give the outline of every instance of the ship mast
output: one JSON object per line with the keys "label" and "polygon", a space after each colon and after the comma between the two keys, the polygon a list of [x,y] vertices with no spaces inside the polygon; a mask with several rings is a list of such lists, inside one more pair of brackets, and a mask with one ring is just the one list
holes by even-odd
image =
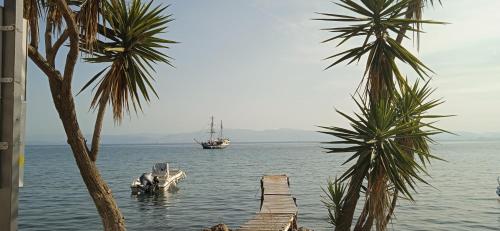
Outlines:
{"label": "ship mast", "polygon": [[221,124],[220,131],[220,137],[222,140],[223,136],[223,126],[222,121],[221,119],[221,123],[220,126]]}
{"label": "ship mast", "polygon": [[212,115],[211,120],[210,135],[210,141],[214,140],[213,139],[213,134],[215,134],[214,125],[214,118]]}

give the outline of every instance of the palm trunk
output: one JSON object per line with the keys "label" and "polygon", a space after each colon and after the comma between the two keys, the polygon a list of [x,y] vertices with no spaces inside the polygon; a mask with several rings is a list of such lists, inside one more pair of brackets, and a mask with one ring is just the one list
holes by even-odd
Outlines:
{"label": "palm trunk", "polygon": [[358,184],[354,182],[349,183],[349,188],[347,194],[346,201],[345,201],[341,211],[342,211],[341,215],[339,218],[339,222],[335,228],[335,231],[343,231],[350,230],[352,223],[356,206],[360,196],[361,183]]}
{"label": "palm trunk", "polygon": [[398,190],[395,190],[393,196],[391,204],[391,207],[390,207],[383,224],[384,227],[387,227],[387,224],[391,221],[392,215],[394,212],[395,208],[397,204],[398,194]]}
{"label": "palm trunk", "polygon": [[[397,39],[396,37],[396,42],[399,44],[401,44],[405,35],[407,31],[406,27],[410,24],[409,23],[405,23],[407,24],[404,24],[402,29],[398,34]],[[413,16],[414,12],[414,8],[411,6],[410,5],[407,9],[405,16],[405,19],[411,19]]]}
{"label": "palm trunk", "polygon": [[363,228],[366,221],[366,219],[368,216],[369,210],[368,212],[369,206],[369,202],[367,201],[364,206],[359,218],[354,229],[354,231],[362,231],[362,227]]}
{"label": "palm trunk", "polygon": [[[353,176],[351,178],[346,196],[345,201],[342,207],[342,212],[339,218],[339,223],[335,226],[335,231],[343,231],[350,230],[352,223],[354,215],[355,210],[360,196],[360,192],[365,173],[366,172],[362,170],[361,172],[357,173]],[[360,161],[359,158],[357,165]]]}
{"label": "palm trunk", "polygon": [[[112,195],[111,190],[102,178],[96,165],[92,160],[90,151],[87,146],[86,141],[80,129],[77,119],[71,84],[73,76],[74,68],[76,64],[79,52],[79,39],[78,26],[75,20],[73,12],[68,5],[67,1],[62,0],[54,1],[65,22],[67,28],[54,44],[52,42],[51,30],[46,31],[45,38],[46,50],[45,59],[38,51],[38,29],[33,20],[30,20],[31,31],[32,35],[31,41],[28,47],[28,53],[31,59],[48,77],[50,89],[53,101],[64,128],[67,138],[67,142],[70,146],[81,175],[83,180],[101,218],[104,230],[109,231],[119,231],[126,230],[124,219]],[[56,69],[53,61],[61,45],[63,45],[68,38],[70,41],[63,74]]]}
{"label": "palm trunk", "polygon": [[369,216],[365,224],[362,228],[361,231],[370,231],[372,228],[374,220],[374,217],[373,216]]}
{"label": "palm trunk", "polygon": [[91,146],[90,159],[94,162],[97,160],[97,156],[99,151],[100,141],[104,117],[109,97],[109,93],[104,93],[99,102],[99,107],[94,128],[93,136]]}
{"label": "palm trunk", "polygon": [[[389,208],[387,208],[387,212],[384,217],[384,219],[379,219],[377,222],[377,230],[385,230],[394,212],[397,200],[397,196],[398,192],[394,190],[392,201]],[[375,87],[371,89],[372,94],[370,96],[370,101],[372,104],[377,102],[381,97],[391,96],[387,90],[383,88],[377,89]],[[415,3],[410,2],[405,15],[405,19],[410,19],[413,17],[416,5]],[[368,219],[364,225],[363,224],[362,230],[371,230],[375,219],[369,212]],[[408,26],[408,23],[403,26],[402,30],[398,34],[396,40],[397,44],[401,44],[407,31],[406,27]],[[377,180],[376,184],[380,184],[380,181],[385,181],[385,178],[382,177]],[[401,143],[401,140],[398,140],[398,143]],[[380,85],[384,86],[381,82]],[[394,59],[394,57],[391,58]]]}
{"label": "palm trunk", "polygon": [[74,102],[71,92],[61,87],[61,83],[56,81],[50,81],[50,86],[53,99],[56,108],[62,122],[68,139],[67,141],[71,148],[81,175],[89,193],[90,194],[101,217],[104,229],[105,231],[126,230],[124,219],[113,197],[110,189],[101,176],[95,163],[90,158],[90,153],[87,147],[85,139],[81,131],[77,120]]}

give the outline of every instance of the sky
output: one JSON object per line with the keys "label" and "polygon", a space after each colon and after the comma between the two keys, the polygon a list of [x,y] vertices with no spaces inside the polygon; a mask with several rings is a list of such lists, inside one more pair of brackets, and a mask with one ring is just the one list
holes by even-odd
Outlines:
{"label": "sky", "polygon": [[[170,1],[154,1],[172,5],[167,10],[175,19],[162,37],[181,42],[164,51],[173,59],[174,68],[164,64],[156,65],[156,87],[159,97],[144,107],[144,111],[125,118],[121,125],[114,124],[108,112],[103,134],[170,134],[206,130],[211,114],[218,120],[223,120],[226,128],[262,130],[285,128],[308,130],[317,130],[316,125],[331,126],[346,126],[347,122],[335,112],[335,108],[351,113],[355,108],[351,97],[361,80],[364,63],[349,66],[341,65],[324,71],[329,62],[322,59],[341,50],[332,43],[322,44],[331,34],[319,29],[339,25],[311,20],[318,17],[314,12],[338,13],[343,11],[329,0],[210,0],[174,0]],[[439,122],[439,126],[452,131],[489,132],[500,132],[500,29],[495,23],[500,21],[500,0],[443,0],[443,6],[425,8],[424,18],[452,23],[447,25],[425,25],[418,54],[411,41],[405,44],[437,74],[432,75],[431,86],[436,87],[435,98],[443,98],[446,102],[434,111],[438,113],[457,115]],[[63,130],[51,99],[46,78],[30,60],[28,64],[27,109],[27,139],[48,136],[63,137]],[[75,97],[80,124],[84,134],[91,134],[96,112],[89,110],[91,92],[87,91]],[[104,66],[81,63],[77,64],[73,91],[78,92],[85,82]],[[59,55],[58,63],[64,62],[64,55]],[[406,72],[411,79],[414,73]]]}

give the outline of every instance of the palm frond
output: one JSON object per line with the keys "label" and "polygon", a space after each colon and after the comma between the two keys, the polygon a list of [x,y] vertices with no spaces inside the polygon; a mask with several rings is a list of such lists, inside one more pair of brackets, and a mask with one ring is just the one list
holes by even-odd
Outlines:
{"label": "palm frond", "polygon": [[31,37],[30,40],[33,41],[33,44],[37,45],[38,41],[39,27],[38,22],[39,24],[39,18],[42,12],[42,10],[45,4],[45,1],[41,0],[24,0],[23,5],[24,9],[23,10],[23,16],[28,22],[30,33],[29,33]]}
{"label": "palm frond", "polygon": [[84,60],[93,63],[111,63],[107,72],[99,74],[97,78],[93,78],[86,84],[82,90],[95,83],[95,94],[91,105],[92,109],[101,104],[101,98],[109,96],[109,101],[112,106],[115,121],[120,122],[125,113],[129,113],[131,108],[135,111],[142,110],[142,101],[150,102],[151,94],[158,96],[152,84],[154,78],[152,74],[154,64],[165,63],[171,66],[171,58],[159,49],[170,48],[166,45],[176,42],[158,37],[164,33],[168,23],[172,21],[171,15],[162,15],[167,7],[160,6],[152,7],[152,1],[144,3],[138,0],[134,0],[129,4],[122,0],[108,2],[110,11],[105,15],[106,25],[100,24],[97,28],[97,33],[105,39],[97,39],[92,50],[87,49],[85,37],[82,39],[81,46],[83,51],[92,55]]}
{"label": "palm frond", "polygon": [[[424,122],[429,118],[436,118],[433,116],[429,117],[429,111],[441,103],[437,100],[428,100],[431,90],[426,83],[422,88],[417,82],[412,88],[405,89],[402,94],[398,94],[394,100],[382,99],[376,104],[361,103],[356,100],[359,109],[367,114],[357,114],[353,117],[341,112],[338,113],[350,122],[351,128],[325,127],[323,133],[338,137],[338,141],[328,142],[333,147],[326,147],[329,153],[352,152],[353,154],[344,164],[363,157],[369,167],[369,173],[386,174],[388,181],[406,197],[412,199],[411,191],[415,189],[415,182],[428,183],[418,174],[422,173],[426,174],[425,167],[429,160],[434,159],[426,140],[431,136],[442,132],[428,125],[432,122]],[[411,146],[408,147],[398,141],[402,138],[411,140]],[[344,180],[356,169],[350,169],[340,179]],[[416,162],[409,151],[415,154],[421,163]],[[356,168],[356,164],[351,167]]]}
{"label": "palm frond", "polygon": [[350,23],[349,25],[323,29],[336,34],[322,42],[330,42],[337,41],[336,47],[342,45],[348,41],[356,38],[360,38],[364,41],[361,45],[337,53],[324,59],[333,60],[331,64],[324,69],[328,69],[341,63],[346,62],[350,64],[354,62],[359,62],[363,56],[367,58],[365,77],[363,81],[367,81],[365,92],[368,94],[375,94],[368,91],[380,92],[384,89],[390,91],[395,89],[397,83],[401,85],[406,85],[404,78],[395,64],[394,58],[408,65],[422,78],[426,77],[433,72],[409,51],[390,37],[391,33],[398,34],[402,31],[412,31],[416,33],[421,33],[421,25],[426,24],[442,24],[444,23],[430,20],[423,20],[420,14],[413,18],[404,18],[407,7],[420,7],[421,0],[410,0],[394,1],[390,0],[370,1],[363,1],[359,4],[351,0],[340,0],[337,5],[352,12],[354,15],[346,15],[326,13],[317,13],[323,17],[315,20],[329,21],[337,23]]}
{"label": "palm frond", "polygon": [[345,201],[345,197],[347,185],[337,180],[337,178],[334,180],[329,179],[327,182],[327,188],[323,189],[324,196],[322,196],[322,202],[327,209],[329,216],[329,221],[332,225],[337,226],[339,218],[342,214],[342,208]]}
{"label": "palm frond", "polygon": [[101,23],[105,25],[105,19],[101,16],[105,13],[107,14],[110,9],[105,8],[108,5],[106,0],[85,0],[81,2],[80,11],[78,15],[78,19],[80,24],[81,31],[80,32],[83,41],[83,44],[88,51],[92,52],[94,44],[97,38],[99,24],[99,20],[101,19]]}

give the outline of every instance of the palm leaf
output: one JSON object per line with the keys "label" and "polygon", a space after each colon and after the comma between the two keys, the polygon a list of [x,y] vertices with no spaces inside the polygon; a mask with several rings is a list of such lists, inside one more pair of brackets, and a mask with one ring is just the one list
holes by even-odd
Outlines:
{"label": "palm leaf", "polygon": [[132,111],[142,110],[142,101],[149,102],[151,99],[150,94],[159,96],[152,85],[154,68],[153,64],[165,63],[171,66],[171,58],[159,49],[168,48],[167,44],[172,44],[176,42],[158,37],[165,32],[168,23],[172,21],[171,15],[163,15],[167,7],[160,6],[152,7],[152,1],[144,3],[138,0],[132,0],[129,5],[124,0],[102,1],[106,5],[105,9],[111,9],[104,16],[104,22],[96,27],[96,33],[100,35],[103,39],[96,39],[90,48],[86,37],[82,37],[81,49],[91,56],[85,58],[86,62],[99,63],[110,63],[108,71],[104,74],[102,71],[88,81],[82,90],[96,82],[94,97],[90,107],[95,108],[101,104],[101,98],[109,96],[109,102],[113,109],[113,116],[116,122],[120,122],[124,114]]}

